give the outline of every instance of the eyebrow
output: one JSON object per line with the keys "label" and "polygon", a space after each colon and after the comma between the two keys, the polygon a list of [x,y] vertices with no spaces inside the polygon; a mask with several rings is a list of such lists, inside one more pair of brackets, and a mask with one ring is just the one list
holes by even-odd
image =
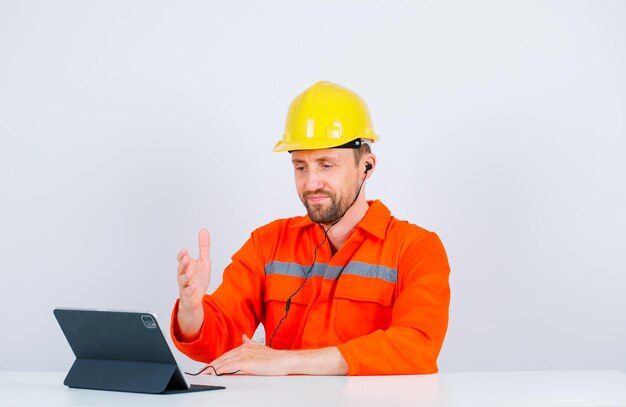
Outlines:
{"label": "eyebrow", "polygon": [[[323,156],[312,160],[312,161],[317,163],[327,161],[336,162],[338,158],[334,158],[330,156]],[[308,160],[297,159],[293,159],[291,160],[293,164],[300,164],[308,162],[306,161]]]}

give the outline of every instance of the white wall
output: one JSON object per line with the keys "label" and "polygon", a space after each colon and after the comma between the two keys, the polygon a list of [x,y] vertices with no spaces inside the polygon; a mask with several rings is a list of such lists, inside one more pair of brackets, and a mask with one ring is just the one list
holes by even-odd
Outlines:
{"label": "white wall", "polygon": [[[253,229],[275,218],[304,213],[295,194],[288,156],[270,152],[281,133],[287,106],[295,95],[316,81],[327,78],[354,89],[368,101],[381,142],[375,148],[380,164],[368,186],[368,198],[381,198],[396,215],[438,232],[448,251],[452,269],[451,322],[440,361],[442,371],[542,369],[626,369],[626,262],[623,255],[626,241],[626,3],[618,1],[510,2],[457,2],[322,1],[308,6],[296,2],[114,1],[0,1],[0,302],[0,370],[66,370],[74,359],[51,313],[56,306],[100,307],[156,311],[167,328],[170,309],[176,297],[175,255],[182,246],[195,247],[196,231],[203,225],[213,232],[214,288],[222,270]],[[184,367],[196,365],[177,353]]]}

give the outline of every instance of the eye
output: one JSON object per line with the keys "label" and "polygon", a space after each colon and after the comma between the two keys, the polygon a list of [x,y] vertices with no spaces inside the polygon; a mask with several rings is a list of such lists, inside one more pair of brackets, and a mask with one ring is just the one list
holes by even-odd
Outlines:
{"label": "eye", "polygon": [[329,169],[333,168],[333,165],[331,164],[323,164],[320,166],[324,169]]}

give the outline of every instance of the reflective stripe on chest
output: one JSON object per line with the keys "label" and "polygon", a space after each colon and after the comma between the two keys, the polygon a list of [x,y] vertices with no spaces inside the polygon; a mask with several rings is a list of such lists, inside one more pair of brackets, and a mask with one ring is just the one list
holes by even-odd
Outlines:
{"label": "reflective stripe on chest", "polygon": [[346,266],[329,266],[325,264],[315,264],[307,277],[307,273],[311,267],[310,266],[287,262],[274,261],[265,265],[265,270],[266,276],[273,275],[280,275],[305,278],[316,277],[322,277],[326,279],[337,279],[341,274],[358,276],[362,277],[378,279],[392,283],[397,283],[397,270],[379,265],[373,265],[365,263],[353,261],[349,262]]}

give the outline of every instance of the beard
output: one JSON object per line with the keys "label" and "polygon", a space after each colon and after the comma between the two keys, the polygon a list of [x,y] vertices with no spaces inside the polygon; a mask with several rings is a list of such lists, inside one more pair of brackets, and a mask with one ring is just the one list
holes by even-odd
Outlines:
{"label": "beard", "polygon": [[[320,190],[309,192],[305,192],[301,198],[309,217],[313,222],[323,224],[330,224],[336,221],[342,217],[352,205],[354,198],[354,191],[351,191],[338,198],[336,194],[329,191]],[[325,195],[330,199],[330,203],[326,204],[310,204],[307,199],[309,195]]]}

